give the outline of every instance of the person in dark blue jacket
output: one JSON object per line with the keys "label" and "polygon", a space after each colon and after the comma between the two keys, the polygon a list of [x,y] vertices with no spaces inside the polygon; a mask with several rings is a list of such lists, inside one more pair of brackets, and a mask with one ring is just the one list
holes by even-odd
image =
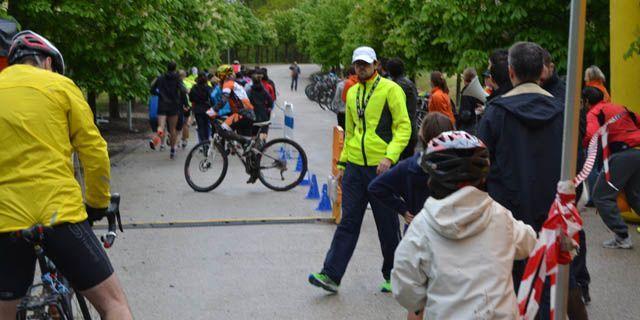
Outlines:
{"label": "person in dark blue jacket", "polygon": [[[560,178],[563,128],[564,104],[538,85],[543,69],[543,50],[539,45],[529,42],[517,42],[508,51],[509,75],[514,88],[489,102],[478,128],[478,136],[489,148],[491,165],[487,181],[487,191],[492,198],[511,211],[514,217],[532,226],[536,231],[540,231],[556,194],[557,184]],[[525,261],[515,261],[513,273],[514,286],[517,292],[525,265]],[[541,319],[547,319],[549,303],[548,290],[544,291],[540,314]],[[580,296],[580,292],[570,290],[570,295]],[[575,300],[570,297],[569,301]]]}
{"label": "person in dark blue jacket", "polygon": [[[429,196],[429,190],[427,186],[428,176],[419,165],[422,152],[418,152],[411,157],[403,160],[391,169],[375,178],[368,186],[368,190],[371,195],[376,198],[384,205],[392,209],[397,213],[403,216],[408,225],[417,213],[422,209],[426,200]],[[453,125],[448,117],[441,113],[435,112],[427,114],[420,127],[419,138],[424,147],[433,138],[445,131],[455,130]]]}

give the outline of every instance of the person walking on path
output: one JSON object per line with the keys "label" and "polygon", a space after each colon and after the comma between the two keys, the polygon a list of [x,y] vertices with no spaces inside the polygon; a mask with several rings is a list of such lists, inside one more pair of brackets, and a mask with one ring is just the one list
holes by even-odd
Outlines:
{"label": "person walking on path", "polygon": [[208,80],[205,72],[200,71],[196,80],[196,84],[190,89],[189,96],[192,105],[192,109],[196,120],[198,137],[199,142],[208,141],[211,136],[211,127],[208,115],[206,113],[207,110],[213,106],[211,96],[213,89],[208,83]]}
{"label": "person walking on path", "polygon": [[[254,107],[255,117],[256,117],[255,122],[262,122],[267,121],[271,119],[271,113],[273,105],[273,101],[271,96],[264,87],[262,83],[255,78],[252,84],[251,89],[248,96],[251,103]],[[252,135],[255,136],[260,131],[261,127],[252,127]],[[262,129],[263,137],[260,137],[266,140],[266,135],[268,131],[268,127]]]}
{"label": "person walking on path", "polygon": [[448,94],[449,90],[446,81],[443,76],[441,72],[437,71],[432,72],[430,77],[432,90],[431,91],[428,106],[428,112],[439,112],[449,117],[451,122],[455,124],[455,117],[453,113],[452,107],[451,100]]}
{"label": "person walking on path", "polygon": [[605,248],[611,248],[632,249],[632,243],[628,233],[628,227],[622,219],[617,202],[617,197],[620,192],[625,191],[629,205],[635,212],[640,212],[640,115],[629,110],[622,106],[604,101],[604,95],[599,88],[587,87],[583,90],[583,100],[588,110],[587,117],[587,131],[582,144],[586,147],[597,130],[614,116],[621,115],[620,119],[608,126],[608,139],[607,147],[611,155],[609,159],[609,172],[604,171],[599,176],[594,188],[593,200],[603,221],[609,229],[615,233],[615,237],[602,243]]}
{"label": "person walking on path", "polygon": [[177,66],[175,62],[170,62],[167,66],[167,72],[157,78],[152,82],[150,92],[153,94],[157,93],[159,97],[158,106],[158,129],[157,134],[150,142],[150,147],[155,150],[161,142],[165,134],[165,126],[168,127],[170,137],[169,141],[170,147],[170,158],[175,159],[175,148],[177,141],[177,126],[179,113],[183,111],[182,107],[184,106],[186,100],[187,90],[182,81],[178,73],[176,72]]}
{"label": "person walking on path", "polygon": [[411,123],[412,133],[411,138],[407,146],[401,155],[401,159],[405,159],[413,156],[418,138],[416,120],[416,112],[418,101],[418,93],[415,84],[404,75],[404,64],[402,60],[398,58],[393,58],[387,61],[386,68],[391,79],[399,85],[404,91],[406,99],[406,107]]}
{"label": "person walking on path", "polygon": [[298,81],[299,76],[301,72],[301,70],[299,66],[295,60],[289,67],[291,76],[291,90],[293,91],[297,91]]}
{"label": "person walking on path", "polygon": [[489,196],[484,190],[485,180],[489,165],[489,156],[486,148],[480,140],[463,131],[448,131],[431,140],[421,159],[421,167],[428,172],[431,195],[425,203],[421,212],[414,220],[398,247],[395,256],[395,264],[392,274],[393,294],[397,301],[410,312],[426,313],[425,319],[516,319],[518,315],[518,305],[510,273],[514,259],[525,259],[536,245],[536,233],[531,227],[515,219],[509,211]]}
{"label": "person walking on path", "polygon": [[338,163],[339,172],[337,178],[342,181],[342,219],[336,230],[321,272],[310,274],[308,279],[311,284],[336,293],[356,246],[367,205],[371,204],[378,231],[378,236],[382,247],[383,261],[382,272],[384,280],[382,287],[383,292],[390,292],[390,273],[393,266],[393,255],[400,238],[398,217],[394,212],[383,205],[368,193],[367,186],[376,176],[385,172],[397,161],[409,141],[411,133],[411,124],[407,114],[405,98],[402,88],[392,81],[381,77],[376,71],[378,63],[375,51],[369,47],[360,47],[354,50],[352,59],[359,81],[347,94],[344,148]]}

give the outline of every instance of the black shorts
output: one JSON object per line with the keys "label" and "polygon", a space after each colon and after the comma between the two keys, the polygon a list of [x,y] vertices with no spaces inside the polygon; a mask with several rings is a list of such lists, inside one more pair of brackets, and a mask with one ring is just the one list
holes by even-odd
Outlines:
{"label": "black shorts", "polygon": [[[107,255],[87,221],[81,223],[60,225],[45,231],[44,240],[44,246],[45,254],[51,259],[58,269],[71,283],[76,290],[82,291],[92,288],[106,280],[114,271]],[[0,300],[15,300],[24,297],[29,287],[33,282],[36,262],[36,258],[33,246],[22,239],[15,239],[5,233],[0,235]]]}

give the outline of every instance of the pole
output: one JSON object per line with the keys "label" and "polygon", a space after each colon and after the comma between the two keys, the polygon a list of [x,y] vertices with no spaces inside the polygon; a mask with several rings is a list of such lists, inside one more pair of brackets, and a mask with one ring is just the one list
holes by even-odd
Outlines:
{"label": "pole", "polygon": [[128,119],[129,131],[133,131],[132,116],[132,102],[133,101],[129,100],[128,105],[128,110],[127,115]]}
{"label": "pole", "polygon": [[[567,80],[564,119],[563,142],[561,177],[561,182],[572,179],[576,171],[576,164],[578,136],[580,94],[582,78],[583,59],[585,30],[586,0],[571,0],[571,11],[569,35],[568,52]],[[557,288],[555,295],[555,320],[565,320],[567,316],[568,286],[569,280],[569,265],[558,265]]]}

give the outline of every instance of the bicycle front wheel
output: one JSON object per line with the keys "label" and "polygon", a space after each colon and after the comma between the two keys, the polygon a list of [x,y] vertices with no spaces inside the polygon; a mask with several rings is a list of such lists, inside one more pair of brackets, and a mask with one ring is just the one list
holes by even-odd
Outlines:
{"label": "bicycle front wheel", "polygon": [[198,192],[207,192],[212,190],[221,184],[226,174],[228,167],[228,158],[221,146],[216,143],[212,144],[208,141],[204,141],[194,146],[188,155],[185,161],[184,172],[186,181],[192,189]]}
{"label": "bicycle front wheel", "polygon": [[303,180],[308,168],[307,157],[301,146],[292,140],[284,138],[280,138],[269,141],[261,148],[259,156],[259,179],[266,187],[275,191],[286,191],[295,187]]}

